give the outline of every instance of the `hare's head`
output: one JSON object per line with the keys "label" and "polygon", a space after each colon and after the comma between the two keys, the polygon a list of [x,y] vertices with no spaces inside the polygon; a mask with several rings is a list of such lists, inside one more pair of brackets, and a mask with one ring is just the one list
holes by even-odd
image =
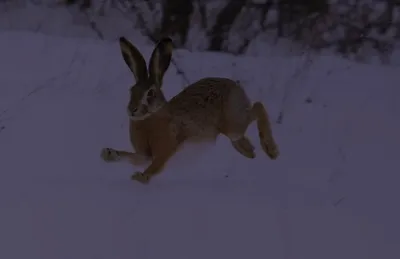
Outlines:
{"label": "hare's head", "polygon": [[134,75],[136,83],[130,88],[130,100],[127,108],[129,117],[133,120],[142,120],[149,116],[163,106],[167,102],[161,89],[163,77],[170,64],[172,53],[172,40],[169,38],[164,38],[159,41],[154,50],[151,56],[148,68],[143,57],[136,47],[129,42],[126,38],[122,37],[119,40],[122,55],[124,60]]}

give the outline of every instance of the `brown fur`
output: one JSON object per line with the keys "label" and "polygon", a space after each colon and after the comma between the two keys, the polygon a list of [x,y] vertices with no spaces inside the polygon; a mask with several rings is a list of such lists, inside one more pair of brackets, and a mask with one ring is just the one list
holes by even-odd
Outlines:
{"label": "brown fur", "polygon": [[[255,158],[254,148],[245,134],[250,123],[256,120],[262,149],[272,159],[276,159],[279,154],[278,148],[274,140],[268,115],[262,103],[257,102],[252,105],[244,91],[236,82],[226,78],[204,78],[190,85],[164,105],[150,116],[143,119],[130,121],[130,140],[137,153],[121,151],[110,148],[103,149],[101,155],[105,161],[116,161],[122,159],[127,159],[135,165],[141,165],[150,162],[150,164],[143,173],[135,173],[131,178],[142,183],[148,183],[152,177],[161,172],[166,163],[185,141],[214,141],[218,135],[222,134],[230,138],[233,147],[242,155],[249,158]],[[152,59],[150,69],[157,69],[155,64],[163,64],[161,71],[153,71],[150,75],[162,75],[157,79],[162,82],[162,77],[169,63],[162,63],[163,60],[156,60]],[[157,46],[151,57],[160,57],[160,54],[153,54],[157,51],[172,51],[164,46],[161,48]],[[136,94],[144,94],[144,90],[131,95],[131,103],[133,98],[140,99]],[[141,65],[136,64],[130,67],[134,73],[135,69]],[[134,58],[124,57],[125,61],[133,62]],[[133,88],[147,89],[145,87],[135,85]],[[163,94],[159,85],[159,94]],[[163,55],[168,59],[167,52]]]}

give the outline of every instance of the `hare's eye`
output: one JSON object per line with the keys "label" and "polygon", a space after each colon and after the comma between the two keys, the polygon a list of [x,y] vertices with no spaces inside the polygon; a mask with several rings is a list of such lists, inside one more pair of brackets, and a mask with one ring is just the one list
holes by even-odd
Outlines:
{"label": "hare's eye", "polygon": [[147,94],[148,97],[154,97],[155,95],[155,90],[151,89],[150,89]]}
{"label": "hare's eye", "polygon": [[131,110],[133,111],[131,112],[136,113],[138,109],[136,108],[135,108]]}

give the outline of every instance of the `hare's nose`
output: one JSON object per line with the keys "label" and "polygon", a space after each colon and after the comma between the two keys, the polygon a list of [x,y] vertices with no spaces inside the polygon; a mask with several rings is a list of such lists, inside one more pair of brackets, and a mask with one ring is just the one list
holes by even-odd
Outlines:
{"label": "hare's nose", "polygon": [[148,113],[148,106],[147,105],[143,105],[141,109],[142,113],[144,114]]}
{"label": "hare's nose", "polygon": [[128,108],[127,111],[129,116],[134,116],[137,110],[136,108]]}

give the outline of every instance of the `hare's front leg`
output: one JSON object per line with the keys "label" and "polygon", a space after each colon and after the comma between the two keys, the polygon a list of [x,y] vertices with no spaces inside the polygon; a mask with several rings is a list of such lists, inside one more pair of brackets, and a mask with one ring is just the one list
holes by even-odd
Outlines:
{"label": "hare's front leg", "polygon": [[146,184],[151,180],[151,178],[157,174],[161,173],[162,170],[169,159],[173,154],[172,152],[171,154],[159,156],[154,157],[152,163],[147,167],[143,173],[141,172],[137,172],[132,175],[131,179],[137,181],[141,183]]}
{"label": "hare's front leg", "polygon": [[116,150],[112,148],[103,148],[101,151],[101,156],[104,161],[109,162],[114,162],[123,160],[127,160],[128,161],[135,165],[139,166],[148,164],[151,160],[151,158],[147,157],[147,156],[136,153],[126,151]]}

